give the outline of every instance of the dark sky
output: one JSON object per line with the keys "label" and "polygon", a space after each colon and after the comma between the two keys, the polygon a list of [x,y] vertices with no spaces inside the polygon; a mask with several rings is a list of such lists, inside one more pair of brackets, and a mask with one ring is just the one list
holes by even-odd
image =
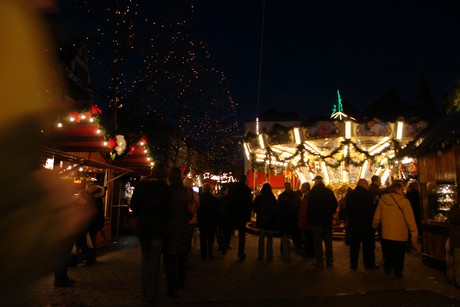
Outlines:
{"label": "dark sky", "polygon": [[[433,98],[439,109],[443,96],[449,92],[455,80],[460,77],[460,0],[424,1],[407,0],[363,1],[343,1],[267,0],[265,7],[265,21],[259,110],[260,114],[271,107],[284,111],[296,111],[303,116],[329,116],[336,101],[336,91],[340,90],[341,96],[362,111],[393,86],[398,91],[402,99],[414,105],[422,73],[428,82]],[[257,113],[257,101],[262,23],[263,0],[208,0],[195,3],[195,23],[197,38],[205,41],[214,60],[214,67],[224,72],[230,84],[232,95],[239,105],[238,114],[241,121],[254,120]]]}

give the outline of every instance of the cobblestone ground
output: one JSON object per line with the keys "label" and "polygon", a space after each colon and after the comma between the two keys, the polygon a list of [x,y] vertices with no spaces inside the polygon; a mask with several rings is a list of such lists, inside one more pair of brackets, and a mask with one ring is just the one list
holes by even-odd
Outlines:
{"label": "cobblestone ground", "polygon": [[[214,260],[202,261],[199,256],[199,247],[194,247],[190,256],[188,277],[186,287],[178,293],[179,297],[175,299],[168,297],[166,293],[164,269],[161,278],[161,288],[156,305],[239,306],[328,306],[334,304],[345,306],[460,306],[460,289],[448,283],[444,273],[423,264],[419,255],[414,252],[406,254],[404,278],[400,279],[384,275],[382,270],[365,270],[360,262],[357,273],[350,270],[348,259],[348,247],[341,241],[334,241],[334,266],[330,268],[318,269],[312,266],[313,260],[293,253],[290,262],[279,257],[279,238],[275,238],[274,244],[275,258],[271,261],[257,261],[257,236],[247,233],[246,261],[239,262],[236,254],[237,236],[232,239],[232,248],[224,257],[216,249]],[[53,288],[53,275],[45,276],[36,282],[31,289],[32,306],[137,306],[142,305],[139,276],[140,250],[136,237],[121,237],[120,240],[98,257],[98,263],[93,266],[80,266],[69,269],[69,275],[78,282],[71,288]],[[377,259],[381,259],[380,245],[377,241]]]}

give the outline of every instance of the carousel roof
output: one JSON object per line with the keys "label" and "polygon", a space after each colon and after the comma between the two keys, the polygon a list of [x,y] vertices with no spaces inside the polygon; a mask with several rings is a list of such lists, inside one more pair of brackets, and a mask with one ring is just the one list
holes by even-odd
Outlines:
{"label": "carousel roof", "polygon": [[334,184],[355,183],[359,178],[368,178],[377,173],[386,171],[394,158],[397,151],[402,149],[422,131],[428,124],[423,121],[408,123],[404,122],[404,118],[400,117],[397,121],[389,122],[374,119],[363,122],[359,122],[343,113],[343,120],[334,118],[296,127],[285,127],[278,124],[274,125],[270,131],[257,135],[248,133],[246,137],[245,150],[255,169],[278,173],[287,169],[294,170],[307,181],[318,174],[322,175],[329,183]]}

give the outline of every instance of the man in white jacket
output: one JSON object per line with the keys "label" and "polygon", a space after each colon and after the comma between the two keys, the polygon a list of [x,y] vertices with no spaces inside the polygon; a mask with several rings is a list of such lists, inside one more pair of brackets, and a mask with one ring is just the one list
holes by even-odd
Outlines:
{"label": "man in white jacket", "polygon": [[403,270],[405,254],[405,247],[409,237],[409,232],[412,244],[415,250],[420,251],[420,246],[418,242],[418,232],[412,209],[410,203],[404,193],[404,186],[403,181],[395,180],[391,185],[388,193],[381,196],[373,218],[373,228],[376,230],[381,223],[382,247],[382,251],[384,263],[384,271],[386,275],[391,274],[392,269],[396,277],[401,279]]}

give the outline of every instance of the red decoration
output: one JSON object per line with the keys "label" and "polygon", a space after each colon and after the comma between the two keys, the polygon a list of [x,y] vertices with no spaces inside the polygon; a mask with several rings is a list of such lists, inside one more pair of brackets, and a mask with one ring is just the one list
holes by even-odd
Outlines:
{"label": "red decoration", "polygon": [[79,123],[81,119],[80,114],[78,112],[74,111],[70,112],[69,111],[69,116],[75,119],[75,122]]}
{"label": "red decoration", "polygon": [[94,114],[101,114],[102,112],[101,108],[100,110],[96,105],[91,104],[91,113]]}
{"label": "red decoration", "polygon": [[111,148],[115,148],[117,145],[116,139],[114,138],[110,138],[109,141],[108,147]]}

